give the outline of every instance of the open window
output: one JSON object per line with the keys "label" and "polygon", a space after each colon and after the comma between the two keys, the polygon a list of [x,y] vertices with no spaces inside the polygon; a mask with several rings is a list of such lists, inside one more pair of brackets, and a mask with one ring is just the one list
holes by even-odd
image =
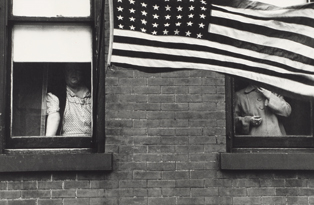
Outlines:
{"label": "open window", "polygon": [[[314,120],[313,99],[281,90],[280,86],[274,87],[261,83],[253,82],[248,79],[226,76],[226,136],[227,152],[220,155],[220,166],[222,170],[314,170],[313,156],[314,158],[314,135],[313,126]],[[267,107],[269,104],[268,97],[260,94],[257,88],[264,88],[270,91],[270,95],[279,97],[283,99],[281,102],[286,105],[288,104],[291,109],[288,113],[279,112],[272,107]],[[238,116],[243,117],[248,114],[248,120],[257,115],[259,111],[264,112],[268,115],[275,113],[271,121],[265,120],[265,116],[262,117],[261,123],[254,124],[250,121],[241,120],[246,123],[246,130],[238,126],[237,122]],[[280,1],[260,0],[262,2],[279,6],[288,6],[313,2],[310,0],[298,0]],[[257,130],[262,123],[270,125],[275,123],[277,127],[283,128],[284,132],[276,132],[271,129],[266,132],[254,132],[253,129]],[[248,104],[257,105],[253,108]],[[239,103],[239,98],[244,99]]]}
{"label": "open window", "polygon": [[[312,101],[308,98],[298,98],[294,95],[286,95],[288,92],[281,92],[280,89],[272,88],[263,84],[251,82],[246,79],[226,77],[227,98],[230,103],[227,103],[227,111],[228,147],[228,151],[233,152],[259,152],[264,149],[273,149],[272,152],[279,152],[278,148],[287,148],[297,150],[297,149],[314,148],[313,117],[313,106]],[[265,100],[256,87],[262,87],[272,92],[272,95],[277,95],[281,97],[283,102],[281,109],[284,109],[286,105],[289,109],[289,114],[278,114],[269,106],[265,105]],[[251,117],[255,116],[261,117],[261,121],[258,125],[254,125],[252,121],[243,126],[244,121],[239,122],[238,118]],[[242,102],[237,98],[242,98]],[[246,131],[242,130],[246,128]]]}
{"label": "open window", "polygon": [[[7,139],[7,144],[8,148],[91,148],[93,139],[93,96],[93,83],[94,68],[93,55],[93,31],[92,4],[89,0],[74,1],[70,0],[64,1],[47,1],[51,8],[42,1],[33,0],[29,1],[13,0],[12,3],[10,18],[10,36],[11,41],[10,48],[11,52],[10,61],[10,133]],[[69,86],[65,82],[65,69],[70,66],[74,69],[84,70],[82,76],[85,85],[91,93],[90,97],[83,100],[88,104],[86,109],[74,110],[68,107],[71,102],[67,98]],[[48,94],[53,94],[56,98],[58,109],[60,116],[57,133],[52,136],[46,136],[47,129],[49,128],[48,118],[50,109],[48,99]],[[69,125],[63,126],[64,123],[69,123],[77,120],[76,124],[72,123],[71,129],[82,129],[81,132],[72,131],[72,134],[66,136],[62,133]],[[66,122],[66,113],[75,112],[71,118]]]}
{"label": "open window", "polygon": [[[103,0],[47,0],[43,1],[37,0],[6,0],[0,2],[0,33],[0,75],[1,79],[0,84],[1,97],[0,106],[0,167],[0,171],[42,171],[65,170],[111,170],[112,155],[104,153],[105,134],[104,129],[104,108],[97,101],[104,101],[104,78],[103,63],[104,52],[102,48],[104,44],[103,26],[104,10],[105,5]],[[51,95],[58,106],[53,112],[60,112],[60,120],[57,125],[56,133],[52,135],[47,135],[49,124],[49,111],[51,107]],[[69,88],[69,71],[81,76],[80,83],[84,84],[84,92],[78,94]],[[70,113],[68,102],[73,102],[80,109],[79,116],[69,118],[65,113]],[[78,124],[66,127],[76,131],[76,127],[81,128],[80,132],[66,133],[64,123],[77,122],[71,119],[84,119]],[[67,116],[70,120],[66,121]]]}

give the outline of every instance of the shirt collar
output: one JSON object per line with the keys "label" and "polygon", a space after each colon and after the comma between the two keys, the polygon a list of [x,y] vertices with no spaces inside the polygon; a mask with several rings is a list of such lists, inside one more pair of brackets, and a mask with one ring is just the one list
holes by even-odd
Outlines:
{"label": "shirt collar", "polygon": [[[78,97],[67,85],[66,90],[67,88],[67,93],[72,97]],[[92,96],[91,95],[90,91],[87,91],[84,95],[83,99],[84,98],[88,98]]]}

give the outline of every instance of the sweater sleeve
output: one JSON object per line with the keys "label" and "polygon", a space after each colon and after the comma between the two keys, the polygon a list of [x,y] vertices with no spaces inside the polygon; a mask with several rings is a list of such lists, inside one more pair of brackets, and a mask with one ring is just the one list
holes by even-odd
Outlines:
{"label": "sweater sleeve", "polygon": [[46,98],[47,104],[47,114],[49,115],[56,112],[59,112],[60,108],[59,105],[59,101],[58,97],[51,93],[48,93]]}
{"label": "sweater sleeve", "polygon": [[269,99],[265,101],[265,106],[268,106],[275,114],[280,116],[287,117],[291,114],[291,109],[292,111],[290,104],[284,100],[284,98],[280,95],[273,93],[272,92]]}

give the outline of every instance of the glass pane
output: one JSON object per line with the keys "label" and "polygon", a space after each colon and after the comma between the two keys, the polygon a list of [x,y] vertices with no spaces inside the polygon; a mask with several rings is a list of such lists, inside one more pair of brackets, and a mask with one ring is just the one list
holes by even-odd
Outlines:
{"label": "glass pane", "polygon": [[296,98],[287,97],[270,90],[265,89],[259,85],[239,79],[235,79],[234,84],[234,109],[235,135],[262,136],[277,136],[300,135],[311,135],[311,124],[312,120],[311,109],[311,103],[308,101],[303,101]]}
{"label": "glass pane", "polygon": [[12,136],[65,136],[90,137],[92,134],[92,82],[91,62],[81,63],[18,63],[14,62],[12,72],[12,121]]}
{"label": "glass pane", "polygon": [[13,0],[13,15],[16,16],[39,17],[90,17],[90,0]]}
{"label": "glass pane", "polygon": [[92,32],[90,26],[74,25],[16,25],[13,27],[12,42],[12,57],[14,62],[92,62]]}

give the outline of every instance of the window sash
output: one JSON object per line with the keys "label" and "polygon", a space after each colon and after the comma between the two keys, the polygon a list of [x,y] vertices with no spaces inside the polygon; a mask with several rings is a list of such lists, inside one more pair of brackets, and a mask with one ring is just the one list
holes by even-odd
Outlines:
{"label": "window sash", "polygon": [[[67,17],[54,17],[50,18],[44,17],[22,17],[12,16],[10,9],[0,15],[0,28],[0,40],[4,43],[0,45],[0,53],[4,53],[0,57],[0,63],[5,69],[0,69],[0,77],[3,79],[0,82],[0,91],[2,91],[3,101],[0,101],[0,118],[2,123],[0,125],[0,153],[4,153],[7,148],[32,148],[36,147],[49,148],[59,147],[70,148],[77,147],[92,148],[93,152],[101,153],[105,151],[104,147],[105,143],[105,130],[104,126],[105,118],[105,111],[103,103],[96,103],[96,101],[104,102],[104,85],[105,75],[104,70],[105,64],[104,41],[103,24],[101,20],[104,18],[104,13],[105,5],[103,0],[95,0],[91,2],[91,13],[90,17],[77,17],[73,18]],[[10,46],[11,38],[10,34],[12,26],[21,23],[26,23],[30,24],[37,23],[72,23],[91,26],[92,30],[92,37],[93,53],[92,57],[93,71],[94,76],[92,85],[95,89],[93,91],[93,120],[94,124],[93,128],[92,138],[72,137],[54,138],[56,137],[36,137],[18,138],[12,139],[10,136],[10,95],[10,64],[11,58],[9,50],[10,50]],[[0,1],[1,8],[5,8],[10,5],[8,1]],[[79,141],[81,145],[74,145]],[[101,8],[96,10],[95,8]]]}
{"label": "window sash", "polygon": [[12,27],[12,61],[15,62],[92,62],[92,33],[91,26],[87,25],[73,24],[48,24],[50,25],[44,24],[19,24]]}
{"label": "window sash", "polygon": [[234,113],[233,109],[234,99],[234,80],[231,76],[226,76],[225,80],[226,94],[226,136],[227,152],[233,152],[239,149],[245,148],[246,149],[264,148],[268,149],[285,148],[314,148],[314,143],[313,120],[313,102],[311,102],[311,120],[310,125],[311,135],[298,135],[276,136],[257,136],[237,135],[235,134],[234,123]]}
{"label": "window sash", "polygon": [[90,0],[11,0],[12,7],[11,10],[13,16],[36,17],[91,17],[91,4]]}

